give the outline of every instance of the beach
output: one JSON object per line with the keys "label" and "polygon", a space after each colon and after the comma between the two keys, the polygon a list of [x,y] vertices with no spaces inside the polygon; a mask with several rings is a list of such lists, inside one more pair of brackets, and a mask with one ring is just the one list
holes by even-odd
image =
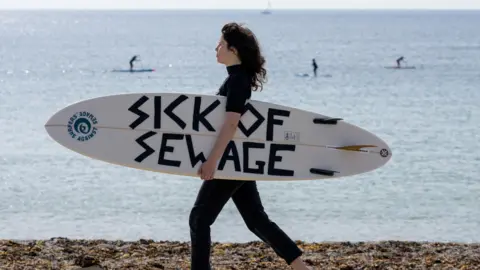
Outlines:
{"label": "beach", "polygon": [[[190,242],[141,240],[128,242],[124,241],[90,240],[82,240],[63,238],[53,238],[48,240],[24,241],[0,240],[0,269],[138,269],[189,269],[190,253]],[[306,243],[301,241],[296,242],[304,252],[304,258],[308,265],[318,269],[340,269],[345,270],[366,269],[480,269],[480,244],[390,241],[353,243],[349,242]],[[245,243],[212,243],[212,268],[217,269],[292,269],[263,242],[253,241]]]}

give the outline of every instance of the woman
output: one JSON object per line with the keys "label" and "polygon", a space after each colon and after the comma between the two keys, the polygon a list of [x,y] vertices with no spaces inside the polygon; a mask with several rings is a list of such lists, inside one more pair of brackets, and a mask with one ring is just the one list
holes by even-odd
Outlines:
{"label": "woman", "polygon": [[246,102],[251,96],[251,91],[262,87],[267,72],[263,66],[265,62],[254,34],[247,28],[241,26],[236,23],[229,23],[223,26],[220,40],[216,48],[218,62],[225,65],[229,75],[220,88],[218,94],[226,97],[225,120],[214,145],[207,159],[198,170],[198,175],[204,181],[191,211],[189,220],[191,240],[191,270],[210,269],[210,249],[211,245],[210,228],[225,204],[231,197],[246,224],[248,229],[273,248],[276,253],[295,269],[308,269],[300,257],[303,253],[296,245],[274,222],[270,221],[263,208],[256,185],[256,181],[239,181],[214,179],[217,162],[223,153],[229,141],[233,138],[242,113],[245,109]]}

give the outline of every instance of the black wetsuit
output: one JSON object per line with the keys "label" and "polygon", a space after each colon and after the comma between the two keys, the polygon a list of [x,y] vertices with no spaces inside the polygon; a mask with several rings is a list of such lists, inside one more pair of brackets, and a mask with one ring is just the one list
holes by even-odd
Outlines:
{"label": "black wetsuit", "polygon": [[[266,243],[281,257],[289,264],[303,253],[296,245],[268,216],[264,211],[255,181],[246,181],[211,179],[203,182],[198,194],[194,205],[191,211],[189,219],[192,252],[191,255],[191,270],[206,269],[210,269],[210,248],[211,242],[210,231],[210,227],[214,222],[222,209],[229,199],[232,198],[249,230]],[[217,94],[227,97],[225,110],[228,111],[242,113],[245,109],[245,104],[251,95],[250,78],[240,65],[226,67],[229,75],[220,88]]]}
{"label": "black wetsuit", "polygon": [[129,62],[130,66],[130,70],[133,70],[133,62],[137,60],[137,56],[135,56],[137,55],[133,56]]}
{"label": "black wetsuit", "polygon": [[404,57],[403,56],[401,57],[396,60],[397,64],[397,67],[400,67],[400,62],[403,61],[404,61]]}
{"label": "black wetsuit", "polygon": [[314,74],[314,76],[317,76],[317,71],[318,67],[315,60],[313,58],[312,63]]}

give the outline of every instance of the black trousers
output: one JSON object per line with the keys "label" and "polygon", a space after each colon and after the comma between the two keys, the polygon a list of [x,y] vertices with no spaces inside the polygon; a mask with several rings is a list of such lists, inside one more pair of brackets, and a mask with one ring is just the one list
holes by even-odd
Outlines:
{"label": "black trousers", "polygon": [[239,181],[214,179],[212,180],[204,181],[200,189],[194,205],[191,211],[189,220],[191,241],[191,270],[211,269],[210,262],[210,253],[211,243],[210,228],[226,203],[231,197],[239,211],[248,229],[271,247],[281,257],[289,264],[290,264],[303,253],[297,246],[268,216],[264,211],[255,181]]}

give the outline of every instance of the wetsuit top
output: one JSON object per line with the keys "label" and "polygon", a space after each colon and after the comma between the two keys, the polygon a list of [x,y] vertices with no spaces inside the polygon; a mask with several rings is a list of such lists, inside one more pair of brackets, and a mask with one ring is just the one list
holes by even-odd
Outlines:
{"label": "wetsuit top", "polygon": [[242,114],[245,110],[245,105],[247,100],[250,99],[252,90],[250,84],[250,77],[241,65],[235,65],[227,67],[228,76],[220,87],[217,94],[223,96],[227,96],[226,105],[226,112],[236,112]]}

